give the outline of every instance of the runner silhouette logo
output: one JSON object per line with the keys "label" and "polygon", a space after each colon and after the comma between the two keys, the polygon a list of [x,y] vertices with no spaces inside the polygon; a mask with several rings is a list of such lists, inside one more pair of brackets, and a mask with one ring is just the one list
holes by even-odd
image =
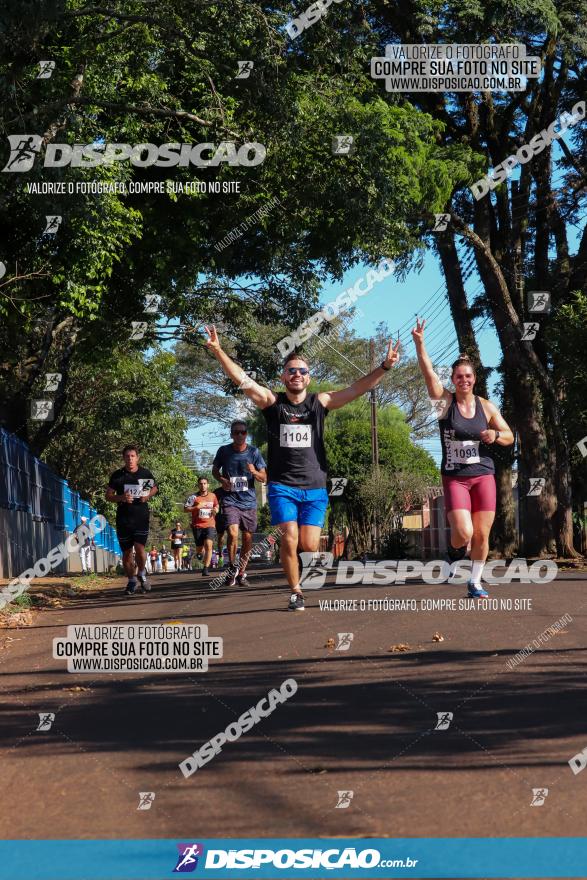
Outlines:
{"label": "runner silhouette logo", "polygon": [[327,572],[332,566],[333,562],[333,553],[325,552],[316,553],[312,552],[301,552],[299,555],[302,562],[302,571],[300,579],[300,586],[304,589],[319,589],[324,586]]}
{"label": "runner silhouette logo", "polygon": [[183,873],[194,872],[197,867],[199,858],[203,856],[204,848],[202,844],[198,843],[177,843],[178,855],[177,863],[172,873]]}
{"label": "runner silhouette logo", "polygon": [[32,169],[36,156],[40,150],[42,139],[41,135],[24,135],[21,134],[8,136],[11,151],[10,156],[2,172],[26,172]]}

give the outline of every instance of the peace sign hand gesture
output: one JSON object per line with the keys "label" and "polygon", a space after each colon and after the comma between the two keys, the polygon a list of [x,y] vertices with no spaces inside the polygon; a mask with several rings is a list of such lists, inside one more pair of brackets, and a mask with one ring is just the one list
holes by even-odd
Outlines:
{"label": "peace sign hand gesture", "polygon": [[421,322],[417,316],[417,322],[416,326],[412,331],[412,336],[416,344],[420,344],[424,342],[424,329],[426,321],[424,318]]}
{"label": "peace sign hand gesture", "polygon": [[216,352],[221,350],[221,346],[218,338],[217,331],[215,325],[210,325],[210,327],[205,325],[204,329],[207,334],[207,338],[204,343],[206,348],[214,354]]}
{"label": "peace sign hand gesture", "polygon": [[388,345],[387,355],[384,362],[387,367],[391,367],[395,365],[399,361],[400,357],[399,351],[400,347],[400,339],[398,338],[397,342],[394,348],[393,343],[391,339]]}

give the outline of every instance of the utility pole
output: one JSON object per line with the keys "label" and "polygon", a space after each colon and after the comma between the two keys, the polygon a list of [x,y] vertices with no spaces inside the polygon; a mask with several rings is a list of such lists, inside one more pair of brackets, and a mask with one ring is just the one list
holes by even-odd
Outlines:
{"label": "utility pole", "polygon": [[[371,414],[371,446],[373,473],[379,474],[379,454],[378,437],[377,416],[376,389],[372,388],[370,392]],[[374,511],[374,548],[377,556],[379,553],[380,547],[379,522],[376,508]],[[375,343],[372,338],[370,341],[370,369],[372,372],[375,368]]]}

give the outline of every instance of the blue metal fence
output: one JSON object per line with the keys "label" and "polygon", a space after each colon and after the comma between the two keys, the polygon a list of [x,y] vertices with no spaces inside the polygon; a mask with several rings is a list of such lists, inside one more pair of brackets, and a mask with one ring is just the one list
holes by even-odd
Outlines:
{"label": "blue metal fence", "polygon": [[[89,519],[98,512],[75,491],[71,489],[67,482],[56,474],[43,462],[34,456],[22,440],[0,428],[0,507],[29,513],[34,521],[48,524],[71,533],[79,523],[82,515]],[[121,553],[115,529],[109,524],[94,536],[96,545],[117,554]]]}

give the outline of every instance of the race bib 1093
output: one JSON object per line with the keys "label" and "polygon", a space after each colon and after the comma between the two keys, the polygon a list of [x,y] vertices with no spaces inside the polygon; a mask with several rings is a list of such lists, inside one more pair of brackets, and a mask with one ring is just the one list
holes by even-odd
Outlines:
{"label": "race bib 1093", "polygon": [[449,440],[447,446],[447,458],[446,463],[447,467],[453,467],[462,464],[476,464],[480,463],[479,449],[480,441],[476,440]]}

